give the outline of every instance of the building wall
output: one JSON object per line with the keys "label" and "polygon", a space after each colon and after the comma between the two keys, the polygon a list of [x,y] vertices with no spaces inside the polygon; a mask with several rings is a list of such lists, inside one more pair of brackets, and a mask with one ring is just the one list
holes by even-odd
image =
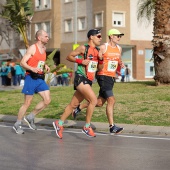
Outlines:
{"label": "building wall", "polygon": [[49,22],[51,23],[51,34],[50,39],[46,47],[48,48],[46,49],[51,49],[51,51],[56,48],[60,48],[61,40],[61,10],[60,12],[61,7],[59,1],[51,0],[51,8],[49,9],[37,10],[35,4],[35,0],[33,0],[33,6],[35,10],[34,15],[32,19],[31,30],[31,43],[34,43],[35,41],[35,25],[36,23]]}
{"label": "building wall", "polygon": [[151,43],[153,35],[152,33],[153,31],[153,24],[149,24],[145,22],[138,22],[137,19],[137,4],[138,0],[130,0],[130,7],[131,11],[130,20],[130,33],[131,45],[135,46],[135,48],[133,50],[133,67],[134,69],[133,74],[135,79],[140,80],[145,80],[145,49],[152,49],[152,43]]}
{"label": "building wall", "polygon": [[[151,44],[153,28],[153,24],[147,25],[144,23],[138,23],[137,18],[137,4],[138,0],[77,0],[77,17],[86,17],[86,29],[80,31],[75,29],[77,19],[75,19],[75,14],[76,8],[74,0],[67,3],[63,0],[51,0],[51,8],[49,9],[37,10],[35,6],[35,0],[32,0],[35,11],[32,19],[31,30],[31,44],[35,42],[35,24],[40,22],[51,21],[51,35],[49,43],[47,44],[47,48],[48,54],[55,49],[58,48],[60,52],[56,54],[59,60],[59,62],[67,65],[67,67],[74,69],[75,64],[67,61],[66,56],[71,52],[73,48],[73,44],[77,43],[81,45],[87,42],[87,31],[95,27],[95,14],[101,12],[103,13],[103,26],[101,27],[102,37],[102,43],[109,41],[107,36],[108,30],[113,28],[112,23],[112,12],[124,12],[125,16],[125,25],[121,27],[113,27],[125,34],[121,39],[120,44],[126,53],[131,55],[132,74],[132,78],[138,80],[145,80],[145,49],[152,49],[152,44]],[[73,22],[73,28],[71,32],[65,32],[65,28],[64,21],[71,18]],[[3,45],[3,49],[8,50],[9,46],[7,49]]]}

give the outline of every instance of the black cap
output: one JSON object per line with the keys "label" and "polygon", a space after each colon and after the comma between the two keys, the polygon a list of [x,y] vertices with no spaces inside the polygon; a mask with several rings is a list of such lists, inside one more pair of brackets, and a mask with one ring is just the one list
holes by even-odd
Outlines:
{"label": "black cap", "polygon": [[101,33],[101,30],[96,29],[92,29],[88,31],[90,32],[87,33],[87,37],[89,38],[91,36]]}

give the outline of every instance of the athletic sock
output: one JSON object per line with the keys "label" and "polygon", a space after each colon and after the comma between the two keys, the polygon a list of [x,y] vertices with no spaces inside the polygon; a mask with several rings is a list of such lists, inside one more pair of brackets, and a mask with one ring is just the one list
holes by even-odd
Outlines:
{"label": "athletic sock", "polygon": [[63,126],[64,123],[65,122],[59,119],[58,124],[61,126]]}
{"label": "athletic sock", "polygon": [[90,127],[90,123],[86,123],[85,126],[86,128]]}
{"label": "athletic sock", "polygon": [[16,125],[21,125],[21,120],[17,120],[15,124]]}
{"label": "athletic sock", "polygon": [[26,117],[31,120],[35,118],[35,114],[31,113]]}

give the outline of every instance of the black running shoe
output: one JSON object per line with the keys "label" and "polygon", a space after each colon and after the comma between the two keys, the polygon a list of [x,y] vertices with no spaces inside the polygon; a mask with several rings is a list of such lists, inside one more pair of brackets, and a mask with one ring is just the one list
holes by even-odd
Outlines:
{"label": "black running shoe", "polygon": [[115,125],[110,128],[110,133],[114,133],[117,134],[122,132],[124,128],[119,127]]}
{"label": "black running shoe", "polygon": [[80,107],[79,109],[80,104],[73,112],[72,115],[75,120],[76,118],[76,117],[81,111]]}

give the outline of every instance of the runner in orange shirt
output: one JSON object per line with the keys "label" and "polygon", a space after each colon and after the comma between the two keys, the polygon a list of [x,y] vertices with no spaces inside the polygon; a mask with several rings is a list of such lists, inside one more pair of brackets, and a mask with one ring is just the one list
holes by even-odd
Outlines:
{"label": "runner in orange shirt", "polygon": [[[103,54],[104,66],[102,70],[97,72],[97,77],[96,75],[97,81],[100,87],[99,94],[96,107],[101,107],[107,101],[106,109],[106,113],[108,120],[110,129],[110,133],[119,133],[123,131],[123,127],[119,127],[114,124],[113,115],[113,111],[115,102],[115,98],[112,90],[114,85],[114,80],[116,77],[116,72],[119,64],[122,67],[124,67],[123,63],[121,61],[121,54],[122,50],[118,43],[120,40],[120,38],[125,34],[118,32],[120,31],[116,29],[112,29],[108,31],[109,42],[104,44],[100,46],[100,50],[102,53]],[[88,105],[88,103],[83,103],[73,111],[73,115],[75,119],[77,115],[84,107],[85,109]]]}

